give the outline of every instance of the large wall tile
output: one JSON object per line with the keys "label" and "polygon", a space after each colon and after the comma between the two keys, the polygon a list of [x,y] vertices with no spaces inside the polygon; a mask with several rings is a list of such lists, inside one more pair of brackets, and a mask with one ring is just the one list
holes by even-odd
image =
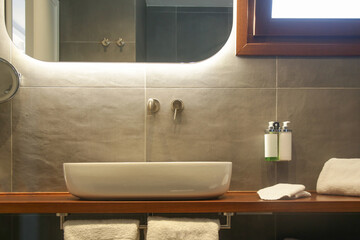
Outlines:
{"label": "large wall tile", "polygon": [[11,191],[11,106],[12,102],[8,102],[0,104],[0,191],[5,191],[3,192]]}
{"label": "large wall tile", "polygon": [[232,15],[228,8],[214,8],[198,7],[194,8],[188,7],[147,7],[147,62],[191,62],[203,60],[213,55],[220,50],[229,37],[231,29]]}
{"label": "large wall tile", "polygon": [[9,240],[13,240],[12,225],[12,216],[9,214],[0,214],[0,224],[1,222],[0,229],[0,239]]}
{"label": "large wall tile", "polygon": [[342,158],[351,158],[360,156],[360,150],[359,146],[360,140],[360,113],[359,109],[360,103],[360,89],[324,90],[291,90],[279,90],[278,105],[278,116],[279,120],[290,120],[293,131],[293,160],[287,164],[289,168],[282,168],[289,173],[278,173],[288,175],[290,181],[304,184],[308,189],[315,190],[317,180],[324,163],[329,159],[333,157]]}
{"label": "large wall tile", "polygon": [[[263,170],[266,166],[263,159],[263,130],[266,126],[269,119],[275,119],[275,90],[215,89],[147,89],[147,98],[158,98],[161,104],[161,108],[159,112],[152,115],[147,115],[147,128],[146,137],[147,161],[233,161],[233,172],[231,190],[256,190],[262,186],[268,184],[267,179],[262,176]],[[170,108],[171,101],[178,98],[183,100],[185,108],[178,116],[178,121],[173,121],[173,113]]]}
{"label": "large wall tile", "polygon": [[21,86],[28,87],[90,87],[116,87],[133,88],[144,87],[145,68],[143,64],[119,63],[105,63],[63,62],[45,62],[34,59],[20,52],[13,46],[13,63],[18,70],[22,75],[22,79]]}
{"label": "large wall tile", "polygon": [[270,214],[258,214],[245,213],[237,215],[232,217],[231,228],[230,230],[224,230],[220,231],[220,240],[238,240],[242,239],[251,240],[275,240],[276,238],[275,224],[274,219],[274,215]]}
{"label": "large wall tile", "polygon": [[278,81],[279,87],[360,87],[360,57],[332,58],[305,58],[283,57],[278,59]]}
{"label": "large wall tile", "polygon": [[298,239],[315,240],[320,239],[335,240],[339,239],[346,240],[354,240],[359,238],[360,234],[360,229],[354,226],[360,226],[360,213],[281,213],[276,215],[275,222],[275,226],[277,234],[277,239]]}
{"label": "large wall tile", "polygon": [[176,7],[147,7],[146,12],[146,62],[176,62],[176,33],[177,29],[176,22]]}
{"label": "large wall tile", "polygon": [[14,102],[13,137],[13,187],[14,191],[65,191],[62,167],[62,163],[67,162],[144,161],[144,89],[71,88],[21,88],[19,94]]}
{"label": "large wall tile", "polygon": [[63,239],[63,231],[59,227],[59,218],[54,214],[12,214],[12,232],[13,240],[42,240],[55,239],[53,240]]}
{"label": "large wall tile", "polygon": [[[0,37],[0,57],[7,60],[8,61],[10,61],[10,50],[9,52],[10,46],[10,41],[7,36],[2,36],[4,37]],[[1,32],[1,29],[0,31]],[[1,36],[1,33],[0,34]]]}
{"label": "large wall tile", "polygon": [[276,86],[275,82],[275,58],[269,57],[235,57],[235,49],[234,52],[226,53],[224,54],[220,52],[214,56],[204,61],[196,63],[178,64],[147,64],[146,79],[147,87],[157,87],[161,88],[166,87],[177,87],[186,88],[190,87],[211,88],[226,88],[230,87],[239,88],[271,88]]}
{"label": "large wall tile", "polygon": [[60,6],[60,37],[62,41],[100,41],[105,37],[116,41],[120,36],[126,41],[135,42],[135,2],[132,0],[111,0],[101,1],[101,5],[98,0],[79,0],[75,1],[71,0],[62,0]]}
{"label": "large wall tile", "polygon": [[60,61],[76,62],[80,61],[87,62],[136,62],[136,54],[135,43],[126,42],[125,46],[121,48],[116,45],[117,44],[112,44],[107,47],[103,47],[101,44],[92,42],[84,42],[80,43],[76,42],[60,42]]}
{"label": "large wall tile", "polygon": [[221,49],[229,37],[230,32],[229,29],[228,13],[227,8],[217,8],[209,9],[205,8],[199,11],[198,8],[180,8],[177,17],[177,62],[191,62],[203,60],[209,58]]}

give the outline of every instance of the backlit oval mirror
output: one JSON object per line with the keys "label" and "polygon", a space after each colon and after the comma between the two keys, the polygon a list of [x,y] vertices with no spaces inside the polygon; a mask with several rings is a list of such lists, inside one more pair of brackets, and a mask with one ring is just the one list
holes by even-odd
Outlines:
{"label": "backlit oval mirror", "polygon": [[218,52],[228,39],[232,27],[233,9],[232,11],[233,0],[94,0],[6,0],[6,21],[9,34],[17,47],[33,58],[45,61],[118,62],[193,62],[206,59]]}
{"label": "backlit oval mirror", "polygon": [[13,98],[17,91],[19,87],[19,75],[15,68],[9,62],[4,59],[0,58],[0,103],[1,103],[5,102]]}

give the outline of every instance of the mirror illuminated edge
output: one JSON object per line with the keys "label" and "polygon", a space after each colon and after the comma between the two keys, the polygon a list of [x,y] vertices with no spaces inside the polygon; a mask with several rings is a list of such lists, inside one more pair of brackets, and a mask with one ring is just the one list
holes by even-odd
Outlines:
{"label": "mirror illuminated edge", "polygon": [[[90,41],[92,45],[85,46],[89,42],[82,42],[83,46],[76,46],[72,45],[74,40],[63,40],[69,36],[62,37],[62,34],[58,34],[57,55],[54,47],[41,50],[41,48],[50,46],[46,43],[37,44],[31,37],[44,35],[32,32],[35,28],[35,22],[39,22],[37,18],[40,14],[33,14],[34,19],[31,19],[32,25],[26,21],[26,28],[30,27],[26,34],[26,38],[28,38],[28,32],[30,40],[26,39],[22,45],[27,46],[26,55],[38,60],[49,62],[57,62],[60,58],[60,62],[123,62],[127,63],[136,62],[145,63],[149,62],[156,63],[188,63],[206,60],[214,55],[224,46],[228,39],[232,30],[233,24],[233,0],[211,0],[208,4],[207,0],[197,0],[198,3],[192,3],[191,7],[186,5],[181,5],[177,6],[176,14],[191,15],[191,18],[182,22],[176,29],[180,29],[189,24],[192,30],[182,30],[183,32],[175,33],[175,38],[182,38],[182,40],[177,39],[175,44],[183,44],[183,46],[173,46],[166,50],[163,46],[168,45],[169,39],[162,38],[164,43],[158,43],[159,39],[153,40],[153,44],[147,43],[145,58],[142,56],[138,57],[137,51],[135,59],[121,59],[124,55],[115,44],[115,39],[119,34],[109,30],[111,34],[115,34],[110,38],[111,45],[105,49],[100,43],[103,38],[103,33]],[[10,6],[12,0],[4,0],[6,12],[5,16],[7,24],[8,35],[13,39],[13,43],[20,49],[17,45],[12,33],[17,32],[10,26],[13,22],[12,19],[15,14]],[[158,6],[146,5],[146,10],[149,6],[150,12],[159,7],[162,9],[154,11],[162,12],[164,7]],[[75,52],[84,47],[90,48],[90,52],[80,52],[79,56],[75,56]],[[52,29],[51,24],[46,24],[46,26],[40,28],[36,27],[36,29]],[[171,29],[169,26],[156,26],[158,32],[159,29]],[[67,54],[62,54],[63,51],[71,52],[69,57],[62,57]],[[190,39],[200,39],[192,46]],[[66,29],[75,24],[67,24],[61,23],[60,26],[68,25]],[[58,3],[56,7],[58,14],[61,9]],[[35,0],[28,0],[32,5],[35,6]],[[129,48],[137,48],[137,44],[132,47],[128,41]],[[56,2],[59,0],[46,0],[46,2]],[[101,24],[100,30],[104,32],[102,29],[106,24]],[[93,59],[92,55],[101,53]],[[78,35],[87,35],[86,31]],[[160,53],[156,53],[156,49],[160,49]],[[28,15],[28,9],[26,13],[19,15]],[[41,52],[31,52],[37,49]],[[155,38],[147,36],[148,39],[155,39]],[[38,38],[43,42],[44,37]],[[175,7],[166,6],[167,9]],[[150,33],[154,30],[152,25]],[[90,35],[94,33],[87,30]],[[195,16],[195,12],[201,14]],[[144,22],[152,22],[147,19]],[[184,36],[187,33],[189,39]],[[195,36],[198,31],[199,37]],[[194,22],[193,16],[197,20]],[[70,29],[73,33],[75,29]],[[158,25],[159,22],[152,24]],[[184,0],[175,0],[178,2]],[[25,46],[22,51],[25,52]],[[40,21],[41,22],[50,22],[48,21]],[[160,23],[165,22],[169,21],[161,21]],[[187,18],[183,16],[180,18]],[[207,31],[209,36],[206,35]]]}

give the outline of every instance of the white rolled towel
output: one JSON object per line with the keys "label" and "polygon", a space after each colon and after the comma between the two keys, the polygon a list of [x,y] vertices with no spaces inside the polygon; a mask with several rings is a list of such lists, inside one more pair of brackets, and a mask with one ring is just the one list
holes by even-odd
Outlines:
{"label": "white rolled towel", "polygon": [[64,240],[139,240],[139,220],[114,219],[110,219],[108,220],[69,220],[64,223]]}
{"label": "white rolled towel", "polygon": [[321,194],[347,195],[352,196],[360,196],[360,158],[346,159],[336,158],[332,158],[325,163],[323,168],[319,176],[317,183],[317,192]]}
{"label": "white rolled towel", "polygon": [[305,186],[301,184],[294,184],[280,183],[273,186],[261,189],[257,192],[260,198],[264,200],[269,200],[290,199],[294,199],[306,197],[310,197],[311,195],[309,192],[305,191]]}
{"label": "white rolled towel", "polygon": [[147,240],[219,240],[219,234],[220,224],[218,219],[182,218],[173,218],[153,217],[149,217],[148,220]]}

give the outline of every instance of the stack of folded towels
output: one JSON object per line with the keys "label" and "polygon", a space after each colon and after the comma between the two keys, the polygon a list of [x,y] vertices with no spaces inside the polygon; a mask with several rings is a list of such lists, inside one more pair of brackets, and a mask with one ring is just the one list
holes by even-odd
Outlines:
{"label": "stack of folded towels", "polygon": [[294,184],[280,183],[273,186],[265,188],[262,189],[257,192],[261,199],[266,200],[271,200],[290,199],[294,199],[306,197],[310,197],[311,195],[309,192],[305,191],[305,186],[300,184]]}
{"label": "stack of folded towels", "polygon": [[[147,240],[219,240],[219,234],[220,224],[218,219],[174,218],[150,217],[148,219]],[[139,240],[139,220],[69,220],[64,223],[64,239],[67,240]]]}
{"label": "stack of folded towels", "polygon": [[218,240],[219,236],[218,233],[220,228],[219,219],[204,219],[182,218],[172,218],[152,217],[148,217],[148,223],[147,240]]}
{"label": "stack of folded towels", "polygon": [[346,159],[336,158],[332,158],[325,163],[323,168],[319,176],[317,183],[317,193],[324,194],[345,195],[352,196],[356,196],[360,197],[360,158]]}
{"label": "stack of folded towels", "polygon": [[64,223],[64,239],[67,240],[139,240],[139,221],[137,220],[108,219],[110,220],[69,220]]}
{"label": "stack of folded towels", "polygon": [[[316,190],[320,194],[344,195],[351,196],[356,196],[360,197],[360,159],[358,158],[347,159],[337,158],[332,158],[326,162],[318,178]],[[261,199],[268,200],[293,199],[312,196],[309,192],[305,191],[305,186],[300,184],[293,184],[281,183],[273,186],[262,189],[257,192]]]}

